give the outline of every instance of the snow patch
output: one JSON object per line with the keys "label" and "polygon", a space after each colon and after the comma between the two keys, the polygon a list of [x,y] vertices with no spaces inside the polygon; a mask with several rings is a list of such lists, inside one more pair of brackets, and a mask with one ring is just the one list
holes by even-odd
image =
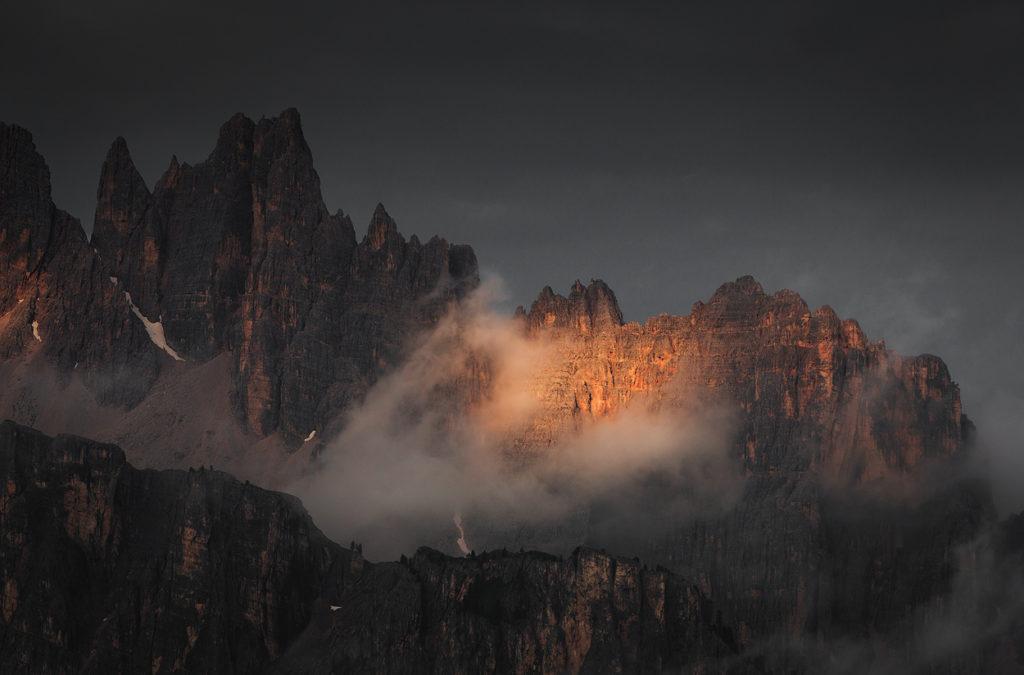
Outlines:
{"label": "snow patch", "polygon": [[471,551],[466,539],[461,516],[459,513],[455,513],[453,517],[453,521],[458,531],[459,536],[457,537],[456,543],[459,549],[464,555],[468,555]]}
{"label": "snow patch", "polygon": [[147,319],[135,305],[132,300],[129,292],[125,291],[124,295],[132,311],[140,320],[143,324],[151,340],[155,345],[177,361],[184,361],[185,359],[178,355],[174,349],[167,344],[164,333],[161,321],[153,322]]}
{"label": "snow patch", "polygon": [[38,320],[34,320],[31,324],[34,338],[41,343],[43,341],[39,332],[39,324]]}
{"label": "snow patch", "polygon": [[312,440],[313,440],[316,435],[317,432],[314,428],[308,435],[304,440],[304,442],[308,442]]}

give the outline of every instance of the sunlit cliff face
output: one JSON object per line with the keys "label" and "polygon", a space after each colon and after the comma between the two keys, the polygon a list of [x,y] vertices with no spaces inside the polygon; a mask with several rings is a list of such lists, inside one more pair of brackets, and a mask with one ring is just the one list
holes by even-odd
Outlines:
{"label": "sunlit cliff face", "polygon": [[[435,537],[444,543],[474,539],[474,527],[543,527],[577,517],[596,501],[612,505],[622,500],[622,514],[646,507],[634,495],[656,477],[665,498],[658,500],[659,517],[680,516],[694,511],[728,507],[738,483],[738,473],[726,454],[734,423],[729,410],[715,405],[668,406],[641,387],[623,397],[601,380],[605,371],[578,369],[565,353],[575,343],[563,335],[533,333],[521,318],[500,317],[488,308],[488,287],[444,318],[418,345],[404,365],[372,389],[361,406],[351,412],[342,433],[323,455],[321,469],[297,489],[323,526],[376,542],[370,555],[397,555]],[[466,531],[451,528],[455,513]],[[385,551],[379,547],[382,533],[390,540]],[[636,519],[651,522],[647,515],[636,513]]]}
{"label": "sunlit cliff face", "polygon": [[613,293],[600,281],[576,285],[566,299],[545,289],[529,311],[519,312],[531,335],[553,342],[563,377],[551,378],[543,394],[543,414],[558,420],[570,408],[576,418],[599,418],[641,399],[659,407],[684,408],[711,401],[736,411],[742,420],[733,450],[748,470],[807,469],[837,474],[861,482],[911,470],[923,461],[961,454],[969,424],[962,415],[958,389],[941,360],[933,356],[905,357],[888,350],[882,342],[869,342],[855,321],[839,319],[829,306],[811,310],[797,294],[786,290],[768,296],[754,279],[746,277],[722,286],[708,303],[698,302],[688,316],[659,315],[642,324],[623,323]]}
{"label": "sunlit cliff face", "polygon": [[546,289],[530,309],[507,319],[489,310],[490,286],[456,307],[420,340],[403,366],[382,379],[349,415],[343,431],[322,457],[322,470],[298,489],[324,523],[337,522],[340,532],[372,536],[383,531],[396,539],[395,553],[420,543],[441,522],[438,540],[453,542],[452,514],[463,517],[469,539],[484,522],[490,532],[513,526],[544,527],[589,513],[596,502],[626,530],[649,527],[656,514],[643,512],[645,502],[667,521],[729,507],[738,491],[738,475],[813,472],[849,485],[910,472],[922,462],[961,454],[968,425],[961,415],[958,391],[941,361],[931,356],[904,358],[866,339],[854,321],[842,321],[827,307],[813,311],[792,291],[767,295],[753,279],[745,278],[723,286],[707,304],[697,303],[688,317],[659,316],[641,324],[624,323],[613,294],[602,282],[575,285],[567,298]]}

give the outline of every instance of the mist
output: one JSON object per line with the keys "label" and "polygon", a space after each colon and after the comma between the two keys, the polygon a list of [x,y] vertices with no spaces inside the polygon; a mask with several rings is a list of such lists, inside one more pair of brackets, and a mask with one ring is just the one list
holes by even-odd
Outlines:
{"label": "mist", "polygon": [[617,413],[556,432],[553,444],[538,448],[519,448],[514,439],[537,424],[543,383],[554,345],[544,337],[527,337],[523,324],[493,309],[502,299],[500,280],[491,279],[417,340],[403,366],[381,379],[347,416],[341,434],[321,453],[317,470],[287,489],[301,497],[320,527],[339,541],[358,540],[370,559],[393,559],[422,545],[434,545],[456,554],[485,543],[490,548],[535,540],[560,550],[582,542],[588,530],[597,529],[614,539],[616,534],[648,537],[679,523],[680,519],[727,510],[739,497],[742,481],[729,453],[734,427],[729,407],[704,402],[665,408],[639,400]]}

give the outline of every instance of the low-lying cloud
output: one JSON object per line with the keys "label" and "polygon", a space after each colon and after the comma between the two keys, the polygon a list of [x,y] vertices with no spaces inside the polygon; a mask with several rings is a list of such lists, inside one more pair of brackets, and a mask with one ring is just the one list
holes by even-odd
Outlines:
{"label": "low-lying cloud", "polygon": [[734,428],[726,407],[712,405],[659,407],[640,400],[610,416],[557,431],[551,444],[524,448],[521,440],[543,411],[541,399],[557,345],[542,338],[527,337],[521,324],[490,309],[497,285],[491,282],[451,312],[416,343],[404,365],[381,379],[348,415],[342,432],[321,455],[319,469],[289,489],[301,496],[321,527],[340,541],[362,541],[368,558],[392,559],[421,545],[441,546],[455,553],[460,534],[456,517],[464,524],[466,546],[491,547],[543,541],[549,545],[581,543],[587,532],[649,534],[689,516],[731,506],[738,495],[739,471],[728,455]]}

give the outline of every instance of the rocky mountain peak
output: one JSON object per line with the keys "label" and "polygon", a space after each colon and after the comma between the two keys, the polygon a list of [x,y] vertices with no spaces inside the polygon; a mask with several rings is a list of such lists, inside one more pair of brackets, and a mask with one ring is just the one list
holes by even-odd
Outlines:
{"label": "rocky mountain peak", "polygon": [[126,139],[122,136],[118,136],[112,142],[107,154],[105,161],[105,165],[120,161],[130,164],[132,161],[128,145]]}
{"label": "rocky mountain peak", "polygon": [[592,281],[585,289],[585,299],[588,313],[595,327],[616,326],[623,325],[623,316],[616,297],[613,291],[604,281],[597,279]]}
{"label": "rocky mountain peak", "polygon": [[[5,125],[0,133],[0,227],[0,312],[22,300],[23,308],[8,332],[0,331],[0,355],[20,354],[41,344],[65,369],[86,376],[92,364],[118,369],[116,376],[94,377],[106,390],[130,391],[117,400],[132,405],[144,395],[165,362],[166,347],[189,362],[203,364],[223,354],[230,365],[230,401],[245,432],[261,437],[282,431],[287,439],[301,441],[369,387],[408,342],[408,334],[435,321],[451,301],[463,296],[478,284],[476,257],[468,246],[450,245],[440,238],[406,244],[383,206],[377,207],[365,245],[358,247],[350,218],[328,212],[296,109],[256,122],[238,113],[221,126],[216,145],[206,160],[192,166],[174,159],[151,192],[134,164],[126,140],[117,137],[106,154],[98,187],[92,251],[79,224],[55,208],[50,198],[49,172],[26,130]],[[62,265],[45,284],[27,274],[58,256]],[[44,304],[23,302],[41,289],[53,296]],[[91,296],[63,297],[57,288],[71,292],[80,287],[92,289]],[[102,325],[102,337],[87,333]],[[67,318],[80,309],[89,316]]]}
{"label": "rocky mountain peak", "polygon": [[16,287],[25,282],[27,277],[40,274],[54,256],[61,242],[68,242],[77,247],[85,243],[85,234],[79,222],[68,214],[56,208],[52,200],[50,172],[45,160],[36,148],[32,134],[19,126],[0,123],[0,312],[13,301]]}
{"label": "rocky mountain peak", "polygon": [[255,123],[242,113],[237,113],[226,122],[220,128],[215,148],[210,159],[215,161],[248,165],[251,159],[253,138]]}
{"label": "rocky mountain peak", "polygon": [[31,247],[46,237],[52,210],[50,172],[43,158],[37,150],[31,133],[22,127],[0,123],[0,227],[5,236],[0,243],[6,247],[15,246]]}
{"label": "rocky mountain peak", "polygon": [[753,276],[747,275],[735,279],[737,280],[724,283],[716,290],[711,299],[709,304],[717,302],[728,302],[736,300],[742,300],[762,298],[766,295],[762,286]]}
{"label": "rocky mountain peak", "polygon": [[112,143],[102,167],[100,180],[97,190],[97,200],[92,237],[92,243],[103,258],[116,264],[119,260],[127,239],[143,217],[150,204],[151,194],[133,161],[127,143],[123,137],[118,137]]}
{"label": "rocky mountain peak", "polygon": [[591,280],[590,284],[584,285],[580,280],[576,280],[570,289],[568,297],[555,293],[550,286],[544,288],[533,303],[527,316],[528,325],[532,328],[569,328],[588,333],[610,327],[623,325],[623,317],[616,298],[612,290],[602,280]]}
{"label": "rocky mountain peak", "polygon": [[382,203],[378,203],[372,216],[366,237],[365,242],[372,250],[381,250],[389,241],[398,237],[399,235],[395,221],[390,216]]}

